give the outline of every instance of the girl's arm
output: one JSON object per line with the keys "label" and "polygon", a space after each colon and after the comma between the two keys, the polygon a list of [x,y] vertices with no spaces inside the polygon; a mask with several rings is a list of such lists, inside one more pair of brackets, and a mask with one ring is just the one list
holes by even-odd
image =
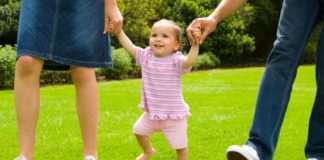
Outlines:
{"label": "girl's arm", "polygon": [[128,37],[123,30],[118,34],[117,33],[117,37],[119,41],[119,42],[123,47],[124,48],[126,49],[128,53],[134,57],[137,55],[135,55],[136,53],[136,48],[137,48]]}
{"label": "girl's arm", "polygon": [[186,69],[190,68],[194,63],[197,57],[198,57],[199,51],[199,44],[195,44],[193,45],[192,45],[190,50],[188,54],[186,59],[184,60],[183,64],[183,68]]}

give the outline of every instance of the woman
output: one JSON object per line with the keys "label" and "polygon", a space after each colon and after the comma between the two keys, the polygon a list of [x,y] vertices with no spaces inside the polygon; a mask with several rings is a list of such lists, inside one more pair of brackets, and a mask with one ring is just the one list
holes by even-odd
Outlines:
{"label": "woman", "polygon": [[[76,102],[83,140],[84,148],[84,155],[86,160],[93,160],[97,159],[96,139],[97,139],[98,113],[99,100],[97,90],[97,84],[93,67],[103,67],[108,68],[112,66],[111,61],[111,55],[109,35],[104,33],[109,32],[113,34],[120,32],[122,25],[123,18],[118,8],[115,0],[99,0],[95,1],[81,0],[66,1],[62,0],[22,0],[18,33],[17,52],[17,58],[15,74],[15,83],[14,87],[17,118],[18,133],[20,149],[18,160],[32,160],[34,149],[37,122],[39,110],[39,79],[42,68],[46,69],[61,70],[70,69],[72,78],[76,88]],[[115,26],[112,30],[108,31],[107,23],[111,23]]]}

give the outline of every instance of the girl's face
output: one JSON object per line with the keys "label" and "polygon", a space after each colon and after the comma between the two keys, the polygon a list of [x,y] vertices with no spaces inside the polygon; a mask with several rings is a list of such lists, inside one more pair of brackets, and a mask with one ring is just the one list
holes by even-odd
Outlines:
{"label": "girl's face", "polygon": [[151,49],[156,57],[165,57],[173,53],[179,49],[180,47],[180,43],[177,39],[176,36],[176,32],[174,28],[173,24],[169,23],[165,23],[159,22],[155,24],[154,24],[152,28],[149,42],[150,46]]}

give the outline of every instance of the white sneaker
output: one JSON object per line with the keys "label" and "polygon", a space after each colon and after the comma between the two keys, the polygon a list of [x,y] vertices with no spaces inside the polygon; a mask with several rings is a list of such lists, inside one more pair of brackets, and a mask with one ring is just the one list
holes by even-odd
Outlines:
{"label": "white sneaker", "polygon": [[307,160],[319,160],[316,158],[307,158]]}
{"label": "white sneaker", "polygon": [[20,157],[17,157],[13,160],[27,160],[27,158],[23,156],[18,156]]}
{"label": "white sneaker", "polygon": [[241,146],[235,145],[231,145],[233,146],[228,147],[227,152],[226,150],[227,158],[229,160],[260,160],[255,149],[251,147],[246,145]]}
{"label": "white sneaker", "polygon": [[84,158],[84,160],[96,160],[96,158],[94,156],[90,155],[86,155]]}

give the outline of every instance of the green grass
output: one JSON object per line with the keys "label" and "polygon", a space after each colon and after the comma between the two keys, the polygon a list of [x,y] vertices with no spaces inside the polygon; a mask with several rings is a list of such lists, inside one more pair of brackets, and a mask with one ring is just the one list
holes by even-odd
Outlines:
{"label": "green grass", "polygon": [[[188,121],[189,155],[191,160],[225,160],[225,151],[228,145],[245,143],[253,117],[258,88],[263,71],[263,67],[257,68],[223,69],[196,72],[183,76],[183,91],[185,100],[190,106],[192,115]],[[141,152],[132,133],[132,126],[142,112],[136,108],[140,100],[140,80],[128,80],[124,81],[114,81],[99,83],[100,99],[100,116],[98,142],[99,157],[103,160],[132,160]],[[41,87],[41,108],[37,131],[35,160],[80,160],[82,156],[82,144],[75,106],[75,94],[73,85]],[[305,160],[303,151],[307,137],[308,121],[315,93],[315,66],[302,66],[299,70],[282,130],[274,159],[281,160]],[[0,159],[12,159],[18,152],[16,121],[13,96],[13,91],[0,91]],[[175,152],[169,148],[165,139],[161,134],[154,134],[151,139],[157,153],[152,160],[168,160],[175,159]]]}

